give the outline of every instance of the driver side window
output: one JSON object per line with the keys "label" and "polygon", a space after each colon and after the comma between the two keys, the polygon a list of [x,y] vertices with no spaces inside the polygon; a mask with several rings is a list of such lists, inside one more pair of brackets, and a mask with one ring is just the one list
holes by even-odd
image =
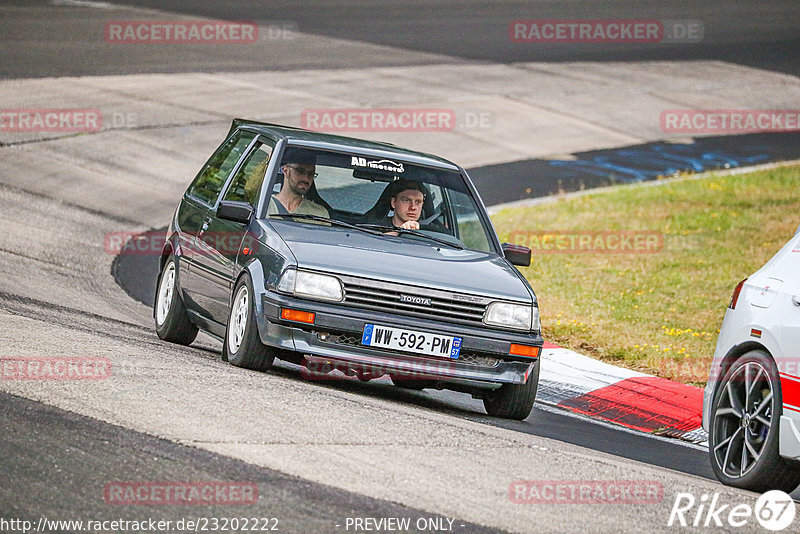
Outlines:
{"label": "driver side window", "polygon": [[467,247],[471,249],[487,252],[491,251],[490,241],[485,228],[479,218],[478,209],[472,197],[464,193],[454,190],[449,192],[450,199],[455,218],[456,230],[456,234]]}

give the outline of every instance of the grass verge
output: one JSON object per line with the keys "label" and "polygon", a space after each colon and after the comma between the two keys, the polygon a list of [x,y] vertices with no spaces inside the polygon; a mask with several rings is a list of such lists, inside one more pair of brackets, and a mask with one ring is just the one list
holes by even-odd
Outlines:
{"label": "grass verge", "polygon": [[535,290],[539,301],[545,339],[624,367],[691,384],[705,384],[721,321],[735,285],[763,265],[794,233],[800,221],[800,165],[729,176],[712,175],[702,178],[622,187],[609,191],[563,198],[532,207],[503,209],[491,217],[502,240],[532,247],[532,267],[520,268]]}

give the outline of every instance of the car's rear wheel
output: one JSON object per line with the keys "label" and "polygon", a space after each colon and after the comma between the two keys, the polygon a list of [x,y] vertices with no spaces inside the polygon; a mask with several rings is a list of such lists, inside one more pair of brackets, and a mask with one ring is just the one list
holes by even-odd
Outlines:
{"label": "car's rear wheel", "polygon": [[712,468],[717,478],[724,484],[760,492],[776,489],[790,492],[800,484],[800,470],[796,464],[790,463],[779,456],[779,423],[782,410],[782,400],[779,376],[775,363],[765,351],[756,350],[744,354],[728,369],[715,393],[710,421],[709,446]]}
{"label": "car's rear wheel", "polygon": [[484,407],[490,416],[519,420],[524,420],[530,415],[536,398],[539,378],[539,364],[537,361],[525,384],[504,384],[497,389],[486,393],[483,398]]}
{"label": "car's rear wheel", "polygon": [[227,359],[232,365],[249,369],[264,371],[272,367],[274,360],[274,355],[269,348],[262,343],[259,336],[255,319],[254,304],[254,293],[249,277],[246,275],[241,277],[234,289],[231,309],[227,325],[223,349],[223,359]]}
{"label": "car's rear wheel", "polygon": [[154,304],[154,315],[157,335],[163,340],[184,345],[189,345],[194,341],[198,333],[198,328],[190,321],[183,302],[179,295],[177,275],[177,259],[174,255],[170,255],[164,265],[158,279],[156,298]]}

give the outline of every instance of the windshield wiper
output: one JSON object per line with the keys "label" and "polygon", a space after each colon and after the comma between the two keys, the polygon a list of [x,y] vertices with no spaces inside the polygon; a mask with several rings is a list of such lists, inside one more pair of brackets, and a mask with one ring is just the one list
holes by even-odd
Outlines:
{"label": "windshield wiper", "polygon": [[411,230],[398,227],[391,225],[373,224],[361,223],[356,226],[363,229],[369,229],[385,231],[391,231],[398,232],[399,235],[408,234],[423,238],[445,245],[461,250],[463,250],[464,246],[440,238],[434,237],[416,230]]}
{"label": "windshield wiper", "polygon": [[283,217],[295,219],[307,219],[315,221],[324,222],[334,225],[361,231],[367,233],[374,235],[384,235],[379,231],[368,228],[363,228],[343,221],[321,216],[309,214],[285,213],[270,214],[269,217]]}

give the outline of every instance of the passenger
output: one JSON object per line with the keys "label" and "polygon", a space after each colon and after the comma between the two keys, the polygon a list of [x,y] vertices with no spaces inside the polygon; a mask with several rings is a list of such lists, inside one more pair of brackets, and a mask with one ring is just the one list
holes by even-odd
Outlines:
{"label": "passenger", "polygon": [[286,151],[281,168],[284,176],[283,186],[280,191],[271,197],[268,209],[268,215],[292,213],[307,215],[316,215],[324,217],[329,217],[328,209],[305,197],[313,185],[316,174],[316,156],[308,151],[295,149]]}
{"label": "passenger", "polygon": [[397,188],[397,192],[391,199],[391,207],[394,211],[391,221],[392,226],[410,230],[420,230],[420,225],[418,221],[422,213],[422,210],[425,199],[425,192],[423,186],[418,182],[407,180],[403,180],[391,185]]}

